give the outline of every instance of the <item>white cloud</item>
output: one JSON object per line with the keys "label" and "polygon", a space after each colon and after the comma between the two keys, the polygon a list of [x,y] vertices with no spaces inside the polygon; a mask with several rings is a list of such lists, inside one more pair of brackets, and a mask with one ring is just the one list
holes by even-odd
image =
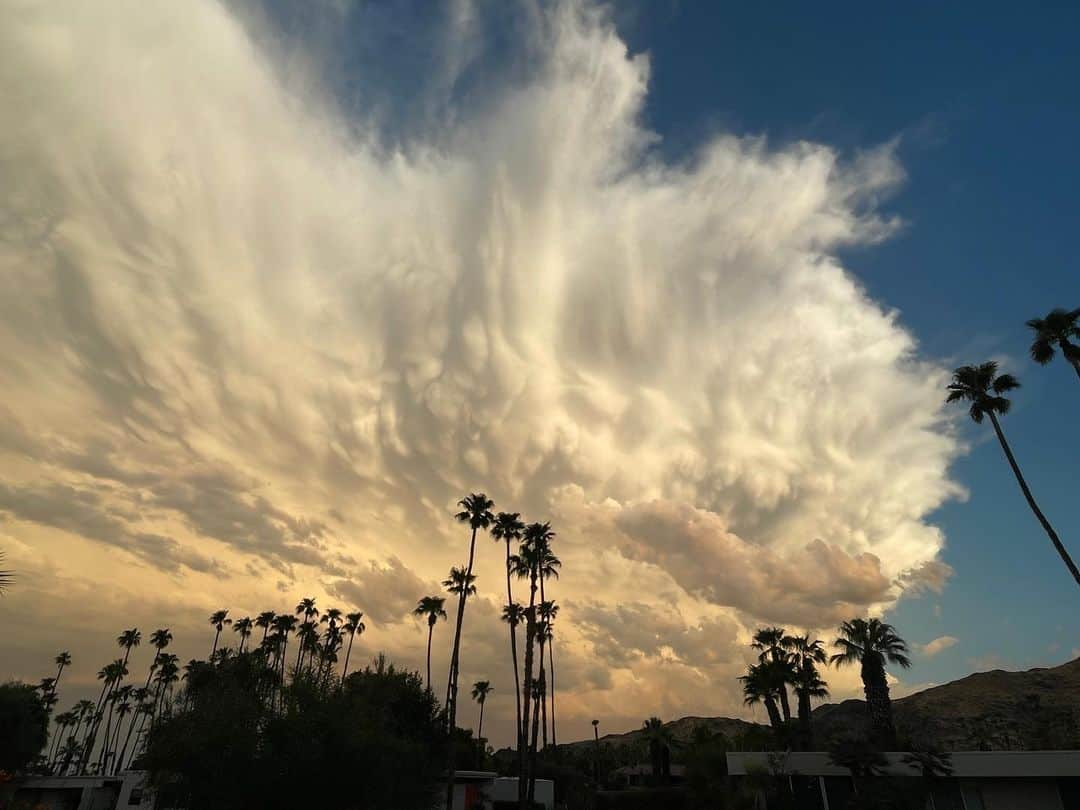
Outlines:
{"label": "white cloud", "polygon": [[953,636],[945,635],[936,638],[925,644],[918,645],[918,649],[924,657],[930,658],[935,656],[941,652],[954,646],[959,643],[959,639]]}
{"label": "white cloud", "polygon": [[[699,690],[668,690],[670,671],[688,683],[740,664],[741,643],[731,636],[705,660],[693,641],[701,628],[776,619],[822,623],[892,601],[904,588],[939,587],[948,573],[935,560],[944,539],[927,517],[958,490],[946,473],[958,447],[942,421],[940,368],[920,360],[896,314],[873,302],[835,256],[840,246],[875,243],[896,226],[874,207],[904,176],[889,145],[846,162],[827,146],[805,143],[775,149],[765,140],[715,136],[681,164],[662,163],[640,121],[650,72],[646,55],[631,56],[601,11],[570,2],[531,21],[535,68],[405,141],[389,143],[361,119],[345,121],[324,100],[287,91],[290,65],[255,47],[242,25],[213,0],[115,3],[17,3],[0,28],[0,183],[0,384],[12,419],[0,419],[7,533],[30,537],[68,577],[98,587],[120,578],[132,593],[174,594],[177,612],[279,603],[281,587],[321,596],[346,592],[358,608],[392,621],[406,603],[407,584],[435,582],[466,553],[449,507],[465,491],[479,487],[530,518],[556,517],[566,569],[556,593],[568,601],[560,638],[568,673],[567,723],[580,722],[627,673],[598,670],[568,602],[587,600],[606,616],[647,582],[672,606],[675,658],[643,643],[633,693],[675,712]],[[476,639],[464,673],[509,678],[495,605],[501,600],[501,554],[484,538],[478,561],[482,594],[495,601],[469,618]],[[376,626],[362,641],[420,666],[424,637]],[[465,4],[449,57],[471,65],[472,5]],[[740,712],[735,686],[716,693],[714,710]],[[62,512],[37,508],[62,492],[78,493]],[[56,592],[60,611],[81,608]],[[398,561],[365,570],[367,559]]]}

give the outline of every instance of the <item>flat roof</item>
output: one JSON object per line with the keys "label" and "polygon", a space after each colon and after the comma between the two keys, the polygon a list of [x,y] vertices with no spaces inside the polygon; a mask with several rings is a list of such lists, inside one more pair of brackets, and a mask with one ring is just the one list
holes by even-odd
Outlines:
{"label": "flat roof", "polygon": [[[1080,751],[963,751],[950,753],[954,778],[976,778],[1073,777],[1080,776]],[[735,776],[745,775],[750,770],[769,769],[771,757],[785,773],[795,773],[812,776],[849,776],[848,769],[830,764],[828,752],[779,752],[772,754],[761,752],[730,752],[726,754],[729,774]],[[888,763],[886,773],[899,776],[918,776],[919,772],[901,761],[907,752],[884,752]]]}

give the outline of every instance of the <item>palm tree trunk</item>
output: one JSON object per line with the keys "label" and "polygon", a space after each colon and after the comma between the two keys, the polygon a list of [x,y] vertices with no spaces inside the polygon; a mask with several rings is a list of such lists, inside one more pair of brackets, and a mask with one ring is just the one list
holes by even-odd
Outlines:
{"label": "palm tree trunk", "polygon": [[50,772],[55,759],[56,753],[59,748],[59,741],[63,735],[66,725],[58,723],[56,732],[54,732],[54,736],[50,750],[48,761],[50,768]]}
{"label": "palm tree trunk", "polygon": [[895,729],[893,723],[889,690],[884,670],[880,665],[876,665],[863,661],[861,672],[871,726],[871,737],[881,750],[892,750],[895,746]]}
{"label": "palm tree trunk", "polygon": [[994,413],[990,410],[988,414],[998,439],[1026,500],[1029,506],[1046,532],[1062,560],[1078,585],[1080,585],[1080,572],[1051,525],[1038,506],[1021,472],[1001,429],[1000,425]]}
{"label": "palm tree trunk", "polygon": [[59,684],[61,675],[66,665],[62,663],[58,667],[57,676],[56,674],[53,685],[51,691],[55,695]]}
{"label": "palm tree trunk", "polygon": [[120,752],[117,762],[117,773],[122,769],[132,734],[135,728],[137,718],[141,729],[145,714],[140,711],[134,711],[132,717],[123,747]]}
{"label": "palm tree trunk", "polygon": [[551,740],[553,748],[557,748],[555,713],[555,688],[553,658],[553,638],[549,638],[547,643],[549,659],[549,665],[548,669],[550,680],[550,695],[551,727]]}
{"label": "palm tree trunk", "polygon": [[484,705],[485,701],[481,699],[480,703],[480,707],[477,736],[478,742],[482,739],[482,732],[484,709]]}
{"label": "palm tree trunk", "polygon": [[[520,731],[522,720],[521,689],[516,642],[516,629],[513,623],[509,623],[512,658],[515,686],[515,696],[517,739],[517,748],[519,755],[522,748],[522,740]],[[506,555],[506,571],[508,606],[513,604],[511,577],[511,562],[510,539],[507,535],[505,539]]]}
{"label": "palm tree trunk", "polygon": [[216,648],[218,644],[221,629],[219,626],[215,634],[211,655],[211,659],[216,652]]}
{"label": "palm tree trunk", "polygon": [[352,630],[345,660],[343,665],[342,680],[343,684],[348,671],[349,660],[351,655],[351,651],[355,635],[355,631]]}
{"label": "palm tree trunk", "polygon": [[429,633],[427,643],[427,686],[429,691],[432,691],[431,664],[431,655],[432,639],[434,623],[429,620]]}
{"label": "palm tree trunk", "polygon": [[529,719],[532,706],[532,675],[536,622],[535,599],[537,591],[537,572],[534,567],[530,574],[530,600],[526,615],[526,640],[524,656],[524,676],[522,688],[522,725],[520,733],[521,745],[519,752],[519,803],[521,810],[525,810],[527,797],[527,768]]}
{"label": "palm tree trunk", "polygon": [[764,696],[764,700],[771,727],[778,733],[783,723],[775,698],[770,694]]}
{"label": "palm tree trunk", "polygon": [[446,807],[450,809],[453,805],[453,792],[456,760],[455,753],[455,735],[457,700],[457,684],[461,635],[470,580],[473,567],[477,526],[473,525],[471,533],[470,549],[466,574],[459,600],[447,693],[448,727],[449,735],[446,798]]}
{"label": "palm tree trunk", "polygon": [[533,709],[532,728],[529,761],[528,779],[527,802],[526,807],[533,808],[535,800],[535,787],[538,743],[540,708],[539,704],[543,694],[543,681],[541,672],[540,681],[540,691]]}
{"label": "palm tree trunk", "polygon": [[[546,750],[548,738],[547,711],[547,705],[546,688],[543,688],[540,695],[542,722],[542,738],[543,746],[541,750]],[[540,661],[539,677],[540,683],[546,686],[546,676],[544,655],[546,642],[542,637],[539,645]]]}
{"label": "palm tree trunk", "polygon": [[811,703],[809,693],[804,689],[797,690],[798,700],[798,716],[802,734],[802,742],[804,750],[813,751],[813,744],[812,719]]}
{"label": "palm tree trunk", "polygon": [[784,721],[787,722],[791,720],[791,713],[786,686],[781,685],[779,691],[780,703]]}

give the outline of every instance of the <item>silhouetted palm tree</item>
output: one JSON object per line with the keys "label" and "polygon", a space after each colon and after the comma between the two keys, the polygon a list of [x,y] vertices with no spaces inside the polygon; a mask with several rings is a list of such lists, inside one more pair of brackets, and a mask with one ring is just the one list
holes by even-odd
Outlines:
{"label": "silhouetted palm tree", "polygon": [[56,762],[56,756],[60,742],[63,737],[66,730],[74,726],[78,720],[78,716],[75,710],[57,713],[54,719],[56,726],[54,733],[47,760],[50,766],[50,773],[55,766]]}
{"label": "silhouetted palm tree", "polygon": [[738,678],[743,683],[744,704],[753,706],[761,702],[765,705],[771,726],[775,732],[779,733],[783,725],[783,721],[777,704],[775,684],[770,676],[769,662],[748,666],[747,674]]}
{"label": "silhouetted palm tree", "polygon": [[[500,512],[495,518],[491,531],[492,537],[497,541],[502,540],[505,544],[506,560],[507,606],[514,605],[512,587],[511,542],[520,540],[525,526],[518,513]],[[521,752],[521,687],[516,640],[516,631],[517,621],[510,621],[504,608],[503,618],[509,625],[513,671],[514,675],[517,739],[518,738],[517,750]]]}
{"label": "silhouetted palm tree", "polygon": [[960,401],[970,402],[969,414],[974,422],[981,424],[984,416],[988,416],[1007,460],[1029,506],[1046,532],[1055,548],[1076,582],[1080,586],[1080,572],[1049,522],[1037,504],[1024,478],[1002,431],[997,415],[1008,413],[1011,404],[1004,394],[1019,387],[1018,381],[1010,374],[997,375],[997,363],[990,361],[977,366],[963,366],[954,371],[952,383],[948,387],[949,393],[946,401],[950,403]]}
{"label": "silhouetted palm tree", "polygon": [[263,634],[261,642],[265,642],[276,615],[274,611],[264,611],[259,613],[254,622],[255,627],[263,629]]}
{"label": "silhouetted palm tree", "polygon": [[343,667],[342,678],[343,682],[347,675],[349,662],[354,639],[357,634],[362,634],[367,629],[362,619],[364,614],[361,612],[353,612],[346,615],[343,630],[349,634],[349,642]]}
{"label": "silhouetted palm tree", "polygon": [[777,693],[785,722],[791,720],[791,714],[786,685],[794,679],[794,671],[787,652],[783,645],[786,637],[786,631],[779,627],[759,628],[753,638],[751,646],[760,651],[759,658],[760,662],[772,661],[775,665],[772,669],[773,674],[783,673],[784,677],[781,682]]}
{"label": "silhouetted palm tree", "polygon": [[58,667],[56,675],[54,679],[53,689],[54,695],[64,668],[70,665],[72,661],[70,653],[66,651],[62,651],[54,658],[54,662]]}
{"label": "silhouetted palm tree", "polygon": [[209,618],[209,622],[215,629],[215,634],[211,654],[212,657],[216,651],[220,635],[225,625],[233,623],[228,617],[229,610],[217,610]]}
{"label": "silhouetted palm tree", "polygon": [[[310,627],[319,615],[319,611],[316,606],[316,599],[307,596],[299,602],[295,609],[295,614],[303,616],[303,621],[297,631],[298,649],[296,668],[298,673],[301,668],[301,664],[304,652],[311,649],[312,641],[312,633]],[[317,634],[315,640],[317,641]]]}
{"label": "silhouetted palm tree", "polygon": [[[0,596],[13,584],[15,575],[13,570],[8,569],[0,569]],[[5,552],[0,551],[0,564],[2,564],[5,558]]]}
{"label": "silhouetted palm tree", "polygon": [[666,781],[670,775],[670,749],[672,742],[671,732],[658,717],[653,716],[643,723],[643,728],[648,744],[652,774],[654,782]]}
{"label": "silhouetted palm tree", "polygon": [[447,620],[447,614],[444,608],[445,598],[437,596],[427,596],[420,599],[413,613],[418,616],[426,616],[428,628],[427,653],[427,688],[432,691],[431,666],[431,652],[433,629],[438,619]]}
{"label": "silhouetted palm tree", "polygon": [[813,750],[812,710],[811,699],[828,697],[827,685],[818,672],[816,665],[827,663],[828,657],[824,648],[824,642],[818,639],[811,641],[808,635],[786,637],[783,642],[784,648],[788,650],[795,668],[794,688],[798,699],[798,717],[804,748]]}
{"label": "silhouetted palm tree", "polygon": [[545,697],[542,704],[543,748],[546,749],[548,740],[547,709],[548,698],[554,698],[548,693],[552,692],[549,668],[544,667],[544,656],[545,648],[550,652],[553,635],[553,629],[552,624],[558,613],[558,605],[553,601],[545,601],[543,599],[537,609],[540,619],[537,631],[537,639],[540,651],[541,669],[540,676],[545,685]]}
{"label": "silhouetted palm tree", "polygon": [[892,626],[875,618],[867,619],[856,618],[841,624],[834,645],[840,651],[831,657],[830,662],[837,666],[859,663],[873,734],[880,745],[891,748],[895,743],[895,734],[885,668],[887,662],[907,669],[911,665],[906,642],[898,636]]}
{"label": "silhouetted palm tree", "polygon": [[139,646],[141,642],[141,632],[136,628],[123,631],[118,637],[116,642],[124,651],[123,663],[126,670],[131,650],[135,647]]}
{"label": "silhouetted palm tree", "polygon": [[524,610],[519,603],[512,602],[504,606],[501,617],[509,626],[510,630],[511,651],[514,665],[516,719],[516,731],[517,745],[516,749],[519,754],[523,750],[522,746],[521,688],[518,666],[518,658],[516,634],[516,628],[524,618]]}
{"label": "silhouetted palm tree", "polygon": [[483,723],[484,707],[487,697],[493,690],[489,680],[482,680],[474,683],[471,694],[473,699],[479,703],[480,710],[478,723],[477,740],[482,746],[482,727]]}
{"label": "silhouetted palm tree", "polygon": [[251,618],[246,616],[236,620],[233,624],[233,630],[240,635],[240,640],[237,651],[240,655],[243,651],[246,640],[251,636],[254,624]]}
{"label": "silhouetted palm tree", "polygon": [[1026,325],[1036,333],[1030,349],[1031,356],[1038,364],[1047,365],[1054,357],[1058,348],[1062,354],[1080,378],[1080,346],[1073,340],[1080,340],[1080,309],[1068,310],[1056,308],[1042,318],[1035,318],[1027,321]]}

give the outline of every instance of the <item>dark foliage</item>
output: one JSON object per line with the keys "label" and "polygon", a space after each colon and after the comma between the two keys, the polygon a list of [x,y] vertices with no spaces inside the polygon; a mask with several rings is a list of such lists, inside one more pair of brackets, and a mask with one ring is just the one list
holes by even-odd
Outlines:
{"label": "dark foliage", "polygon": [[31,685],[13,681],[0,685],[0,771],[11,773],[23,771],[43,749],[47,740],[48,716],[37,690]]}
{"label": "dark foliage", "polygon": [[193,810],[314,807],[362,810],[369,808],[430,808],[446,751],[437,703],[417,674],[399,671],[383,662],[348,676],[341,687],[301,676],[279,693],[261,654],[238,655],[217,665],[201,664],[192,667],[176,712],[152,733],[144,763],[157,786]]}

